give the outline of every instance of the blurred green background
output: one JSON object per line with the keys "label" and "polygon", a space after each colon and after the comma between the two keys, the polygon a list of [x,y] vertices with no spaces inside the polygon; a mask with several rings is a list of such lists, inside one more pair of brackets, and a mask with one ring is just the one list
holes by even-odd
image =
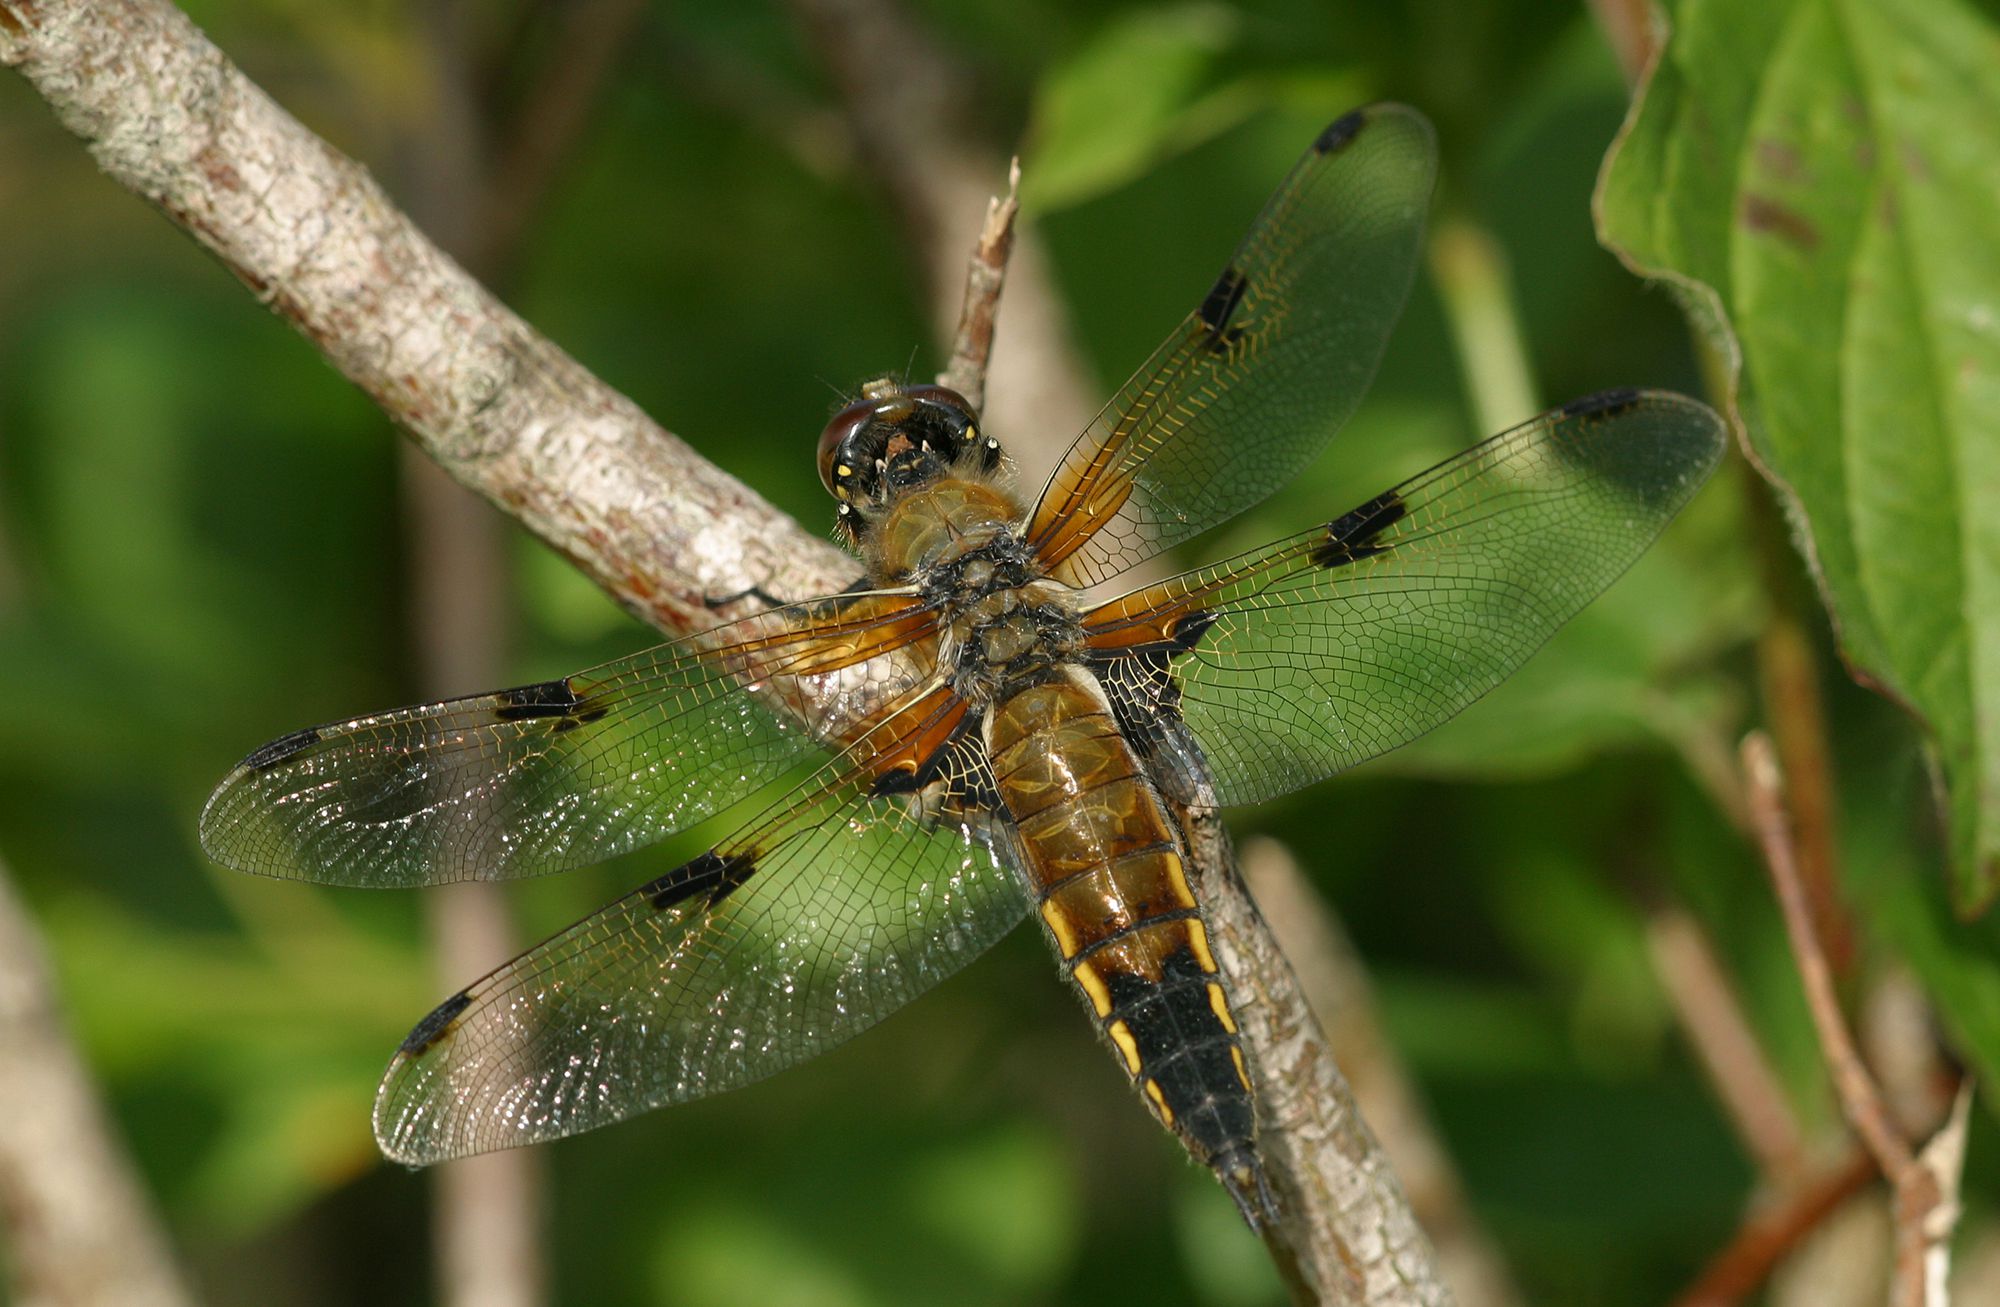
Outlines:
{"label": "blurred green background", "polygon": [[[79,1038],[204,1293],[220,1304],[422,1303],[432,1298],[425,1179],[381,1164],[367,1130],[374,1083],[397,1040],[446,990],[425,947],[419,898],[262,883],[210,867],[193,836],[207,790],[250,746],[295,727],[418,698],[397,435],[372,407],[171,224],[104,177],[22,80],[0,76],[0,711],[0,852],[43,928]],[[1648,913],[1678,901],[1708,927],[1803,1120],[1823,1131],[1835,1120],[1765,878],[1701,777],[1759,715],[1751,644],[1765,604],[1743,515],[1752,480],[1733,459],[1651,556],[1505,688],[1417,747],[1232,822],[1286,841],[1359,943],[1389,1032],[1427,1098],[1472,1206],[1532,1302],[1627,1304],[1667,1300],[1735,1229],[1756,1175],[1676,1029],[1645,944]],[[564,1304],[1274,1303],[1280,1291],[1219,1189],[1145,1115],[1060,984],[1036,932],[1027,931],[854,1046],[766,1084],[547,1148],[553,1297]],[[1031,201],[1093,376],[1108,390],[1197,298],[1267,192],[1325,120],[1370,98],[1410,101],[1438,124],[1443,162],[1436,224],[1494,242],[1539,402],[1629,383],[1701,390],[1686,324],[1669,298],[1625,273],[1592,237],[1592,182],[1628,103],[1621,72],[1586,9],[1513,0],[1188,5],[937,0],[914,10],[969,80],[976,132],[1000,155],[1024,141]],[[526,317],[708,456],[811,524],[832,521],[809,454],[836,389],[886,369],[937,366],[917,270],[891,208],[852,157],[811,148],[838,101],[811,43],[782,6],[712,2],[651,7],[514,259],[505,294]],[[203,0],[185,8],[274,97],[404,196],[437,102],[413,5]],[[1936,825],[1915,730],[1843,677],[1816,619],[1848,848],[1868,922],[1896,923],[1863,953],[1985,946],[1943,910]],[[1310,474],[1188,557],[1275,536],[1338,511],[1486,433],[1450,327],[1456,285],[1425,274],[1363,411]],[[504,683],[555,676],[648,643],[651,634],[512,527]],[[554,930],[665,863],[650,855],[509,891],[524,940]],[[489,95],[504,107],[533,72],[537,16],[492,43]],[[1969,1185],[1976,1220],[1999,1183],[1979,1126]]]}

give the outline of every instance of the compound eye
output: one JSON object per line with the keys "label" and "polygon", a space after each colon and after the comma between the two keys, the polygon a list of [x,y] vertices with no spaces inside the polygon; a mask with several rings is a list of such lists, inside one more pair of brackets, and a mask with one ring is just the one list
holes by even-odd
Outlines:
{"label": "compound eye", "polygon": [[837,498],[842,497],[842,484],[851,484],[859,470],[848,464],[837,463],[847,442],[876,416],[877,404],[875,400],[862,400],[841,409],[828,423],[819,439],[817,455],[819,475],[826,489]]}
{"label": "compound eye", "polygon": [[957,391],[940,385],[928,384],[906,386],[903,393],[913,400],[937,405],[955,410],[968,424],[974,420],[974,414],[970,402]]}

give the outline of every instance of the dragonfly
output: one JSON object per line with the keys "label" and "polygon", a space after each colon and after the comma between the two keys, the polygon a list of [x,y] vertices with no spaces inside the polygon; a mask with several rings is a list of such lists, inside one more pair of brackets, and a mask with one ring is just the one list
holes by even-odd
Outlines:
{"label": "dragonfly", "polygon": [[836,1047],[942,981],[1032,916],[1143,1105],[1217,1176],[1253,1228],[1276,1218],[1259,1144],[1255,1083],[1190,868],[1188,814],[1267,801],[1364,762],[1436,727],[1498,684],[1639,556],[1711,472],[1726,442],[1722,420],[1700,402],[1661,390],[1608,391],[1546,413],[1270,545],[1151,584],[1120,585],[1124,573],[1264,500],[1318,454],[1368,389],[1414,277],[1435,170],[1434,132],[1416,110],[1382,103],[1345,114],[1316,136],[1200,301],[1074,442],[1032,502],[972,404],[945,387],[887,378],[866,384],[821,432],[817,467],[866,577],[847,592],[783,603],[574,676],[294,731],[252,752],[222,780],[201,817],[202,844],[215,861],[253,873],[356,887],[413,887],[560,873],[643,847],[728,810],[751,813],[729,835],[455,993],[417,1023],[392,1057],[373,1110],[381,1151],[411,1166],[554,1139],[755,1081]]}

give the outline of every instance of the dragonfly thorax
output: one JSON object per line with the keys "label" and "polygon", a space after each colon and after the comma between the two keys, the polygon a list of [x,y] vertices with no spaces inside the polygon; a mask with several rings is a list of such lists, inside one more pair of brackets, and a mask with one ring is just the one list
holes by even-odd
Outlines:
{"label": "dragonfly thorax", "polygon": [[1078,605],[1070,588],[1041,577],[1024,542],[1011,528],[999,531],[980,545],[933,560],[920,579],[920,589],[943,612],[946,641],[940,657],[958,693],[977,705],[999,702],[1021,689],[1047,679],[1059,665],[1076,660],[1084,642]]}

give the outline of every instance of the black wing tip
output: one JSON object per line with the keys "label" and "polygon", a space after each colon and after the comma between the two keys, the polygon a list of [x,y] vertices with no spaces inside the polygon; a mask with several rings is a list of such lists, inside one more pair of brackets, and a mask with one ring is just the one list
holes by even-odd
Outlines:
{"label": "black wing tip", "polygon": [[1312,147],[1315,153],[1322,155],[1331,155],[1343,149],[1355,139],[1374,111],[1371,106],[1352,110],[1342,115],[1327,126],[1315,140]]}
{"label": "black wing tip", "polygon": [[317,728],[305,728],[270,741],[246,756],[239,765],[240,770],[248,772],[260,772],[268,770],[296,755],[323,737]]}
{"label": "black wing tip", "polygon": [[1561,405],[1558,411],[1563,417],[1613,417],[1631,410],[1653,394],[1638,388],[1625,387],[1605,390],[1581,397]]}
{"label": "black wing tip", "polygon": [[426,1052],[444,1037],[461,1014],[471,1005],[470,990],[462,990],[438,1006],[418,1022],[397,1048],[399,1057],[413,1058]]}
{"label": "black wing tip", "polygon": [[1342,152],[1358,138],[1365,128],[1375,123],[1390,120],[1399,121],[1420,135],[1431,149],[1435,149],[1435,129],[1426,115],[1411,106],[1395,101],[1379,101],[1350,110],[1329,123],[1315,139],[1311,148],[1314,155],[1329,156]]}
{"label": "black wing tip", "polygon": [[1554,411],[1559,418],[1592,421],[1613,419],[1642,408],[1663,412],[1672,411],[1687,419],[1678,429],[1680,435],[1692,441],[1698,438],[1711,463],[1720,458],[1728,443],[1729,426],[1719,412],[1701,400],[1670,390],[1626,387],[1601,391],[1569,402]]}

